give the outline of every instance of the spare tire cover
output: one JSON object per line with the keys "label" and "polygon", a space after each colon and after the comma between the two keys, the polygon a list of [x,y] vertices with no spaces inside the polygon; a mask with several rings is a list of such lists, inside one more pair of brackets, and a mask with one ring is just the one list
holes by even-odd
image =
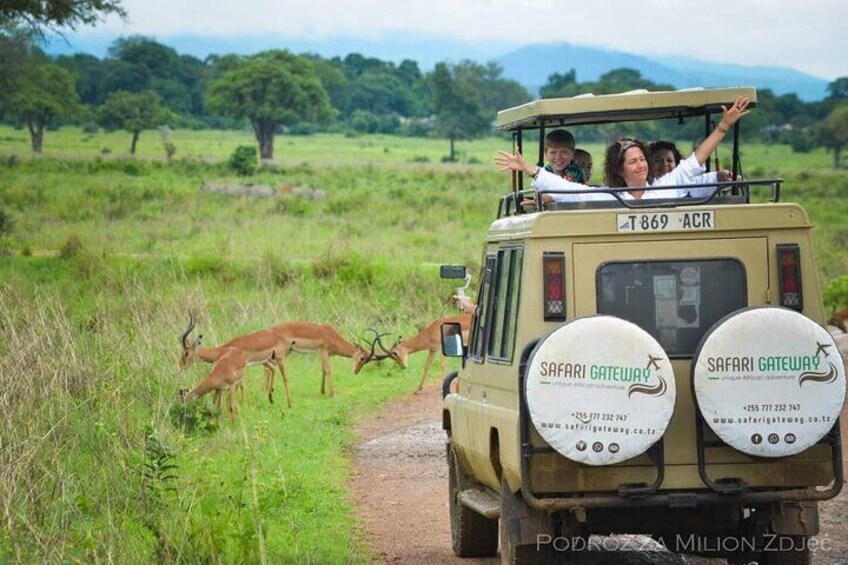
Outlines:
{"label": "spare tire cover", "polygon": [[659,343],[651,336],[633,323],[612,316],[593,316],[570,321],[540,340],[532,353],[526,374],[526,402],[532,423],[543,439],[562,455],[574,461],[591,465],[607,465],[621,462],[641,454],[662,437],[673,413],[676,394],[674,375],[670,361]]}
{"label": "spare tire cover", "polygon": [[817,442],[834,426],[844,403],[846,382],[843,361],[832,337],[826,330],[808,318],[792,310],[773,307],[756,307],[734,313],[717,322],[701,339],[692,367],[693,391],[697,405],[705,422],[725,443],[746,454],[765,457],[780,457],[800,453]]}

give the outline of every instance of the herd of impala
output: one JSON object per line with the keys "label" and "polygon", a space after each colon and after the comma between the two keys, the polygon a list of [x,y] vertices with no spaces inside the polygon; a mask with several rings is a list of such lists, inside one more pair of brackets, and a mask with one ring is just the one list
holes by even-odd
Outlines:
{"label": "herd of impala", "polygon": [[[228,407],[230,418],[234,420],[234,397],[236,388],[240,388],[244,401],[243,372],[247,365],[263,365],[268,400],[273,402],[275,366],[282,376],[288,407],[292,406],[285,365],[286,355],[293,351],[301,353],[319,353],[323,374],[320,394],[335,395],[329,357],[335,355],[353,359],[353,371],[355,375],[369,362],[389,358],[402,368],[406,368],[408,356],[413,353],[426,350],[428,354],[417,391],[421,391],[428,371],[441,347],[440,326],[448,322],[459,322],[462,329],[463,341],[467,342],[471,324],[471,314],[466,314],[438,319],[415,336],[399,341],[387,349],[380,339],[386,335],[372,330],[374,337],[367,348],[348,342],[331,325],[309,322],[288,322],[270,328],[239,336],[217,347],[201,347],[202,334],[191,340],[189,336],[197,325],[193,315],[189,312],[189,323],[179,339],[183,350],[179,364],[182,371],[198,360],[213,364],[208,376],[192,390],[181,390],[183,400],[198,398],[210,392],[214,392],[214,402],[219,408],[223,391],[228,391]],[[445,369],[444,357],[440,355],[442,375]],[[383,354],[374,354],[378,344]]]}

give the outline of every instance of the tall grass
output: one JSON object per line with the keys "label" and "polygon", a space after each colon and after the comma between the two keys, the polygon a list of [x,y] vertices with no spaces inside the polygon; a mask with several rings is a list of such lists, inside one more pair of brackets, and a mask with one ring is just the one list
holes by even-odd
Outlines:
{"label": "tall grass", "polygon": [[[236,423],[195,406],[180,408],[177,390],[194,386],[210,368],[199,364],[178,373],[179,336],[192,309],[207,345],[283,321],[300,319],[332,323],[351,341],[371,327],[404,335],[450,311],[451,283],[438,280],[437,263],[465,263],[476,273],[483,236],[509,181],[487,164],[454,166],[436,164],[444,145],[387,138],[308,138],[305,147],[278,145],[284,156],[276,169],[260,172],[251,183],[321,189],[325,197],[306,201],[281,191],[274,198],[260,199],[199,192],[200,181],[243,182],[206,157],[225,157],[234,134],[175,136],[178,154],[173,162],[88,157],[69,142],[68,157],[57,151],[38,159],[4,157],[18,132],[0,131],[0,204],[4,226],[0,237],[0,335],[0,512],[0,562],[268,562],[344,563],[370,560],[346,492],[352,424],[388,399],[415,390],[423,356],[404,374],[386,363],[370,365],[354,377],[349,359],[332,359],[336,398],[320,396],[320,364],[314,356],[292,356],[288,361],[294,407],[289,410],[282,399],[269,405],[262,389],[260,368],[246,369],[247,403],[239,405]],[[785,177],[784,198],[803,202],[816,226],[816,253],[823,283],[848,272],[844,218],[848,216],[847,175],[810,166],[782,170],[778,161],[763,161],[763,174]],[[482,162],[501,141],[480,142]],[[199,425],[185,428],[186,409]],[[428,163],[412,164],[416,155],[430,156]],[[106,135],[85,142],[105,145]]]}

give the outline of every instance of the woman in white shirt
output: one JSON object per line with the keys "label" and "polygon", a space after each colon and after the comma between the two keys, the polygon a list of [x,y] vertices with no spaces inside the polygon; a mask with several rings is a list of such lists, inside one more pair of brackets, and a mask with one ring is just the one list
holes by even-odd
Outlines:
{"label": "woman in white shirt", "polygon": [[[655,187],[696,184],[701,181],[697,178],[706,172],[704,164],[736,122],[748,112],[749,99],[740,96],[730,108],[722,106],[723,119],[689,157],[683,160],[670,172],[656,179],[649,178],[651,169],[647,149],[640,141],[633,139],[620,139],[609,146],[606,152],[605,171],[605,181],[610,188],[629,188],[618,194],[625,199],[701,197],[711,194],[714,189],[710,187],[690,189],[649,190]],[[533,180],[533,186],[537,191],[554,190],[587,190],[593,188],[586,185],[570,182],[539,167],[526,162],[520,152],[513,154],[500,150],[494,159],[501,171],[519,171],[528,174]],[[549,194],[557,201],[582,201],[615,199],[611,194],[600,193]]]}

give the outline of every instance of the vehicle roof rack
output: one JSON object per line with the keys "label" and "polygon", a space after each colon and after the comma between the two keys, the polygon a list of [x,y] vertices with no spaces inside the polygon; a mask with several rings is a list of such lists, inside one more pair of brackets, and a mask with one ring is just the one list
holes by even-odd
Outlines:
{"label": "vehicle roof rack", "polygon": [[498,129],[503,131],[604,123],[626,121],[638,121],[673,118],[681,119],[688,117],[721,113],[721,105],[729,106],[740,96],[750,98],[750,107],[757,107],[756,89],[752,87],[728,87],[724,88],[696,88],[672,91],[651,92],[644,90],[636,90],[622,93],[602,95],[584,94],[568,98],[541,99],[498,112],[496,124]]}

